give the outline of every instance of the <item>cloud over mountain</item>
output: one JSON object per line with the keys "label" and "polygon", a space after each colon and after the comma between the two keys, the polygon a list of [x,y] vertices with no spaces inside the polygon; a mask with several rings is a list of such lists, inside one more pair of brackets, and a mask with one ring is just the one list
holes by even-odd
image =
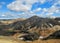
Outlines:
{"label": "cloud over mountain", "polygon": [[[58,0],[17,0],[7,5],[7,8],[13,11],[19,12],[22,11],[25,15],[29,15],[30,17],[30,14],[32,15],[36,14],[34,15],[37,15],[36,12],[42,12],[38,15],[40,16],[42,15],[43,16],[49,16],[56,17],[52,15],[56,14],[54,13],[59,14],[60,14],[59,11],[60,13],[60,0],[56,1]],[[33,4],[38,3],[40,3],[42,6],[44,3],[48,3],[47,2],[51,4],[52,2],[52,4],[49,8],[43,8],[39,7],[39,9],[37,6],[36,10],[35,8],[33,12],[32,9],[31,11]],[[46,6],[48,7],[48,5]],[[38,4],[38,6],[39,6],[39,5]],[[33,13],[31,13],[31,12],[32,12]]]}

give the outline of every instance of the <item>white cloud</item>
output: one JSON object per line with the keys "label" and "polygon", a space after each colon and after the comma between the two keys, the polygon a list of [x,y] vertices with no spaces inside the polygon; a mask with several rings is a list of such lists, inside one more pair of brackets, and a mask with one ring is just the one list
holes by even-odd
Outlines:
{"label": "white cloud", "polygon": [[46,0],[17,0],[13,2],[7,5],[7,6],[10,10],[19,11],[24,11],[31,10],[32,4],[34,4],[36,2],[40,2],[41,4],[46,2]]}
{"label": "white cloud", "polygon": [[30,9],[30,8],[29,4],[27,7],[27,5],[23,5],[20,1],[16,1],[14,2],[13,2],[7,6],[9,9],[16,11],[25,11]]}
{"label": "white cloud", "polygon": [[22,13],[16,13],[8,11],[9,12],[0,12],[1,16],[0,14],[0,18],[4,18],[2,19],[6,18],[7,19],[14,18],[12,19],[19,18],[28,18],[34,15],[35,15],[32,11],[28,11],[27,13],[27,11]]}
{"label": "white cloud", "polygon": [[[43,16],[46,15],[46,16],[52,16],[54,13],[59,13],[60,12],[60,8],[55,5],[60,4],[60,0],[56,1],[50,8],[37,8],[36,10],[33,11],[30,11],[31,10],[32,4],[34,4],[35,2],[40,2],[42,4],[45,3],[47,1],[51,2],[52,0],[17,0],[7,5],[8,9],[13,10],[13,11],[17,11],[17,12],[23,11],[23,14],[17,14],[24,17],[24,16],[30,16],[30,15],[33,16],[33,15],[36,15],[35,12],[43,11],[41,12],[40,16]],[[23,15],[25,15],[23,16]]]}
{"label": "white cloud", "polygon": [[58,5],[60,1],[60,0],[58,1],[55,3],[54,2],[54,6],[53,4],[47,11],[48,16],[49,15],[53,15],[55,13],[59,14],[58,13],[60,14],[60,8],[57,6],[55,5]]}
{"label": "white cloud", "polygon": [[5,16],[7,15],[2,14],[4,15],[0,15],[4,17]]}
{"label": "white cloud", "polygon": [[39,2],[43,4],[43,3],[47,1],[45,0],[38,0],[41,1]]}
{"label": "white cloud", "polygon": [[28,4],[28,3],[31,4],[35,3],[36,2],[40,2],[42,4],[46,2],[47,0],[16,0],[19,1],[23,2],[24,1]]}
{"label": "white cloud", "polygon": [[57,10],[54,12],[59,13],[60,13],[60,10]]}
{"label": "white cloud", "polygon": [[18,16],[23,17],[27,17],[31,16],[36,15],[34,12],[30,11],[32,6],[32,3],[33,5],[36,1],[37,3],[37,0],[17,0],[13,2],[6,6],[11,10],[16,11],[18,12],[23,11],[23,14],[17,14]]}
{"label": "white cloud", "polygon": [[31,11],[27,11],[20,14],[17,14],[18,17],[23,18],[28,18],[34,15],[37,15]]}
{"label": "white cloud", "polygon": [[32,11],[34,12],[38,12],[42,10],[42,8],[38,8],[34,10]]}
{"label": "white cloud", "polygon": [[10,12],[0,12],[1,15],[0,16],[3,17],[15,17],[13,16],[15,15]]}
{"label": "white cloud", "polygon": [[48,9],[46,8],[41,9],[44,11],[42,12],[47,12]]}
{"label": "white cloud", "polygon": [[59,13],[60,15],[60,8],[57,6],[55,5],[59,4],[60,0],[56,2],[49,8],[42,8],[42,9],[37,11],[37,10],[34,12],[42,11],[41,14],[42,15],[44,16],[45,15],[49,17],[50,16],[51,16],[56,13],[58,14]]}
{"label": "white cloud", "polygon": [[31,1],[33,0],[17,0],[8,5],[7,6],[10,10],[19,11],[24,11],[31,10],[32,4],[38,1],[36,0]]}

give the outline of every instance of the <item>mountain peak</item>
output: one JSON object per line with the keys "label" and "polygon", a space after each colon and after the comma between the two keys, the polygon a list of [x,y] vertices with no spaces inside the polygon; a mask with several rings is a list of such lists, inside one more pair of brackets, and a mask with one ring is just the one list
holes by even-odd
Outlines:
{"label": "mountain peak", "polygon": [[40,17],[36,15],[33,15],[35,16],[31,16],[34,17]]}
{"label": "mountain peak", "polygon": [[36,15],[29,18],[36,19],[40,18],[40,17]]}

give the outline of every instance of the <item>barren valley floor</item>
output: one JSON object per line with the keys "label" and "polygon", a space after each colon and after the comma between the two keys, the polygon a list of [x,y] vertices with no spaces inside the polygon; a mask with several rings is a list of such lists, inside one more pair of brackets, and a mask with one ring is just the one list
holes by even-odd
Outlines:
{"label": "barren valley floor", "polygon": [[0,43],[60,43],[60,39],[55,39],[45,40],[41,40],[39,39],[34,41],[28,42],[15,39],[13,39],[10,37],[0,36]]}

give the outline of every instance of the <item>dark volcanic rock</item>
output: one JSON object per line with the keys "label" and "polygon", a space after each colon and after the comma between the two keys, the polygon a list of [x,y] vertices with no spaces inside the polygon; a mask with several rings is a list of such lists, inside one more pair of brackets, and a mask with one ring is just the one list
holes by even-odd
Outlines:
{"label": "dark volcanic rock", "polygon": [[21,36],[20,38],[19,36],[20,39],[23,38],[22,40],[27,41],[33,41],[38,39],[39,37],[39,35],[35,33],[29,33],[29,34]]}

